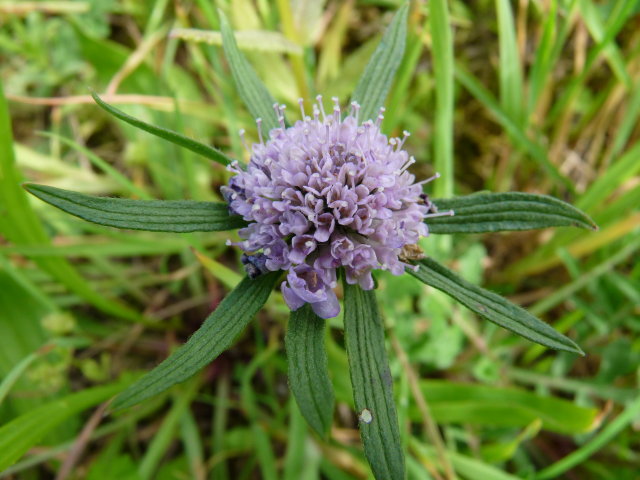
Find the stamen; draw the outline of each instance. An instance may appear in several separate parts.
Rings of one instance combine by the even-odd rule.
[[[301,115],[301,119],[304,121],[306,117],[306,114],[304,108],[304,99],[302,98],[298,98],[298,102],[300,109]]]
[[[322,101],[322,95],[317,95],[316,100],[318,103],[319,109],[321,113],[323,118],[323,122],[326,121],[326,116],[324,108]]]
[[[414,185],[422,185],[430,182],[436,179],[440,178],[441,174],[437,173],[433,175],[433,176],[419,182],[414,183]]]
[[[240,129],[238,132],[238,134],[241,140],[241,142],[243,146],[247,152],[251,153],[251,151],[246,141],[245,136],[245,131],[244,129]]]
[[[356,125],[358,125],[358,121],[360,106],[356,101],[352,101],[354,102],[351,102],[352,112],[354,112],[354,114]]]
[[[398,140],[400,140],[400,141],[396,149],[396,151],[399,151],[403,146],[406,140],[410,135],[410,132],[409,132],[405,130],[403,132],[403,138]]]
[[[418,265],[414,265],[404,262],[400,261],[401,264],[405,266],[405,268],[407,268],[415,272],[416,272],[419,270],[419,266]]]
[[[397,175],[399,175],[403,173],[405,171],[412,165],[416,162],[415,157],[413,156],[411,156],[407,162],[402,166],[400,170],[397,171]]]
[[[263,137],[261,127],[262,129],[262,119],[260,118],[256,118],[256,122],[257,128],[260,144],[264,145]]]
[[[446,216],[454,216],[455,214],[454,210],[451,209],[446,211],[433,213],[429,213],[424,216],[424,218],[430,218]]]
[[[333,107],[334,118],[337,123],[340,123],[341,117],[340,112],[341,114],[341,111],[338,97],[332,97],[332,101],[334,102],[334,109]]]
[[[278,106],[278,120],[280,125],[283,130],[286,130],[286,127],[284,115],[284,110],[286,109],[286,105],[283,104]]]
[[[375,125],[379,128],[383,119],[384,119],[384,115],[383,115],[386,110],[384,107],[380,107],[376,121]]]
[[[319,118],[320,112],[318,107],[315,103],[313,106],[313,113],[314,119],[315,121],[319,121]]]

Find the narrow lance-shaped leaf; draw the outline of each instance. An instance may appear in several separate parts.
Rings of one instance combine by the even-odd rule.
[[[392,390],[392,380],[384,343],[384,329],[382,320],[379,314],[374,291],[363,291],[358,285],[349,285],[344,281],[344,325],[347,351],[355,405],[359,416],[361,437],[363,442],[365,454],[370,464],[376,479],[404,479],[404,459],[400,441],[398,422]]]
[[[456,215],[430,218],[427,222],[430,232],[436,234],[475,233],[538,229],[548,227],[571,226],[594,230],[598,227],[586,214],[569,204],[550,196],[516,192],[506,193],[480,193],[448,199],[437,199],[433,201],[440,211],[453,210]]]
[[[286,339],[289,385],[302,414],[312,428],[321,436],[326,436],[330,428],[333,414],[334,400],[333,388],[328,375],[327,359],[324,336],[326,321],[315,315],[309,305],[305,303],[303,307],[291,313],[287,329]]]
[[[179,146],[183,147],[211,160],[226,166],[233,160],[214,147],[201,143],[186,136],[166,128],[153,125],[129,115],[105,102],[96,94],[92,92],[92,97],[97,104],[106,111],[117,118],[135,127],[159,137]]]
[[[404,54],[406,38],[406,27],[409,3],[405,2],[396,13],[377,48],[371,57],[352,95],[352,100],[360,104],[360,116],[361,120],[375,119],[378,110],[384,103]]]
[[[268,131],[279,126],[273,106],[276,102],[238,47],[233,32],[225,15],[222,11],[218,10],[224,53],[229,64],[236,87],[244,103],[255,118],[261,118],[263,127]]]
[[[415,263],[419,267],[417,271],[407,268],[409,273],[424,283],[444,292],[474,312],[494,323],[532,341],[551,348],[584,355],[583,351],[571,340],[525,310],[496,294],[468,282],[437,262],[431,259],[425,259]]]
[[[179,348],[168,358],[117,397],[113,405],[117,409],[128,407],[161,393],[172,386],[189,378],[227,349],[267,300],[279,276],[279,272],[273,272],[254,279],[245,278],[220,304],[183,346]]]
[[[188,201],[138,200],[92,196],[48,186],[32,184],[25,184],[25,189],[42,200],[66,212],[91,222],[112,227],[149,231],[168,232],[224,231],[243,227],[247,224],[240,216],[230,215],[226,204],[210,202]]]

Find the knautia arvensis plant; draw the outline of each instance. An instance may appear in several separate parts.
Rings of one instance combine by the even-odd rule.
[[[118,396],[113,408],[125,408],[149,398],[190,377],[230,346],[278,285],[291,312],[286,337],[290,388],[307,422],[321,436],[327,436],[332,423],[334,400],[324,347],[325,320],[340,313],[339,284],[341,280],[345,340],[357,418],[366,455],[376,479],[404,479],[405,467],[384,340],[384,327],[376,305],[374,271],[386,270],[397,276],[406,272],[426,284],[443,291],[480,316],[544,346],[579,354],[583,353],[575,343],[523,309],[497,295],[469,283],[433,259],[425,257],[416,243],[426,234],[476,233],[564,226],[596,227],[584,213],[550,196],[520,193],[481,194],[445,199],[429,199],[422,187],[438,176],[417,180],[409,169],[415,160],[404,150],[408,132],[400,138],[389,138],[380,131],[384,102],[404,52],[408,4],[400,8],[356,86],[345,113],[336,98],[328,112],[320,96],[307,111],[302,101],[299,121],[289,125],[283,106],[275,102],[238,48],[225,16],[219,13],[224,50],[240,96],[257,120],[259,141],[250,147],[250,163],[233,160],[218,150],[175,132],[137,120],[93,96],[99,105],[119,119],[226,166],[234,174],[221,192],[226,202],[170,201],[145,201],[94,197],[41,185],[26,185],[27,190],[45,201],[86,220],[113,227],[166,232],[222,231],[239,229],[240,242],[232,243],[240,249],[247,275],[180,349]]]

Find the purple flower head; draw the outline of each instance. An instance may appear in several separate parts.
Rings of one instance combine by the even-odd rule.
[[[241,215],[250,225],[238,232],[243,240],[236,244],[246,252],[243,262],[253,277],[265,271],[288,270],[287,280],[282,284],[282,292],[289,307],[295,311],[307,302],[321,318],[330,318],[339,314],[339,303],[333,290],[336,285],[336,269],[344,267],[347,282],[369,290],[375,287],[371,273],[374,269],[387,270],[399,276],[407,265],[400,259],[403,247],[417,243],[419,237],[429,235],[425,218],[453,212],[435,213],[431,203],[422,191],[422,185],[439,175],[417,183],[407,168],[416,161],[402,148],[408,133],[402,138],[388,138],[380,132],[383,108],[375,121],[358,122],[359,105],[354,102],[349,115],[342,118],[339,102],[335,97],[333,112],[326,115],[319,95],[311,117],[306,115],[300,99],[302,119],[287,129],[282,116],[283,106],[274,105],[282,127],[271,130],[268,141],[263,140],[258,119],[260,142],[253,145],[249,164],[245,171],[235,162],[228,168],[236,174],[221,191],[233,213]]]

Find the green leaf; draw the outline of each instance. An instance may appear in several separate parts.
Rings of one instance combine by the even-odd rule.
[[[556,198],[544,195],[515,192],[507,193],[480,193],[448,199],[438,199],[433,201],[440,211],[454,209],[454,215],[430,218],[426,220],[430,232],[438,234],[465,233],[478,233],[535,229],[559,226],[572,226],[595,230],[597,226],[587,215],[578,209]]]
[[[382,38],[380,43],[370,59],[352,95],[352,100],[360,104],[360,111],[359,118],[363,120],[375,119],[379,108],[383,106],[389,90],[403,58],[405,46],[409,3],[405,2],[397,12]]]
[[[583,351],[570,339],[559,333],[550,326],[518,306],[498,295],[470,283],[459,277],[453,272],[432,259],[425,259],[416,263],[419,267],[417,272],[410,268],[406,269],[409,273],[424,283],[444,292],[477,314],[496,324],[532,341],[551,348],[584,355]]]
[[[376,479],[404,479],[404,459],[401,446],[397,416],[394,402],[392,382],[384,341],[384,327],[378,309],[374,292],[362,290],[358,285],[349,285],[344,281],[344,324],[347,352],[355,404],[360,419],[360,431],[365,453]]]
[[[201,143],[186,136],[168,129],[150,124],[129,115],[105,102],[96,94],[92,92],[92,97],[97,104],[106,111],[117,118],[135,127],[145,131],[181,147],[183,147],[220,164],[227,165],[232,162],[232,159],[214,147]]]
[[[289,384],[300,411],[311,427],[321,436],[326,436],[331,426],[334,404],[334,392],[328,373],[324,335],[326,322],[315,314],[309,305],[305,303],[303,307],[291,313],[287,329],[286,342]]]
[[[267,132],[279,126],[273,106],[276,102],[258,76],[245,57],[238,48],[234,34],[224,13],[218,10],[224,52],[230,67],[238,92],[244,103],[254,117],[262,119],[262,125]]]
[[[598,410],[577,405],[570,401],[560,398],[545,396],[519,388],[508,388],[477,384],[461,383],[439,380],[420,381],[420,386],[434,418],[439,423],[450,423],[467,424],[484,427],[524,427],[537,419],[542,420],[542,429],[564,434],[575,434],[591,432],[598,424]],[[419,409],[412,407],[409,412],[412,419],[419,420],[421,415]]]
[[[138,230],[165,232],[225,231],[246,226],[246,222],[239,216],[229,214],[227,205],[223,203],[187,201],[137,200],[92,196],[48,186],[33,184],[24,184],[25,189],[42,200],[66,212],[91,222],[106,226]]]
[[[15,462],[31,448],[35,445],[48,433],[71,417],[106,400],[117,393],[122,389],[123,384],[117,384],[88,389],[65,397],[46,404],[20,416],[0,427],[0,471],[4,470]]]
[[[113,405],[117,409],[129,407],[166,390],[172,386],[189,378],[228,348],[266,301],[270,294],[280,273],[274,272],[253,279],[246,277],[231,293],[227,295],[214,312],[205,320],[203,324],[189,339],[186,344],[177,349],[172,355],[117,397]]]

